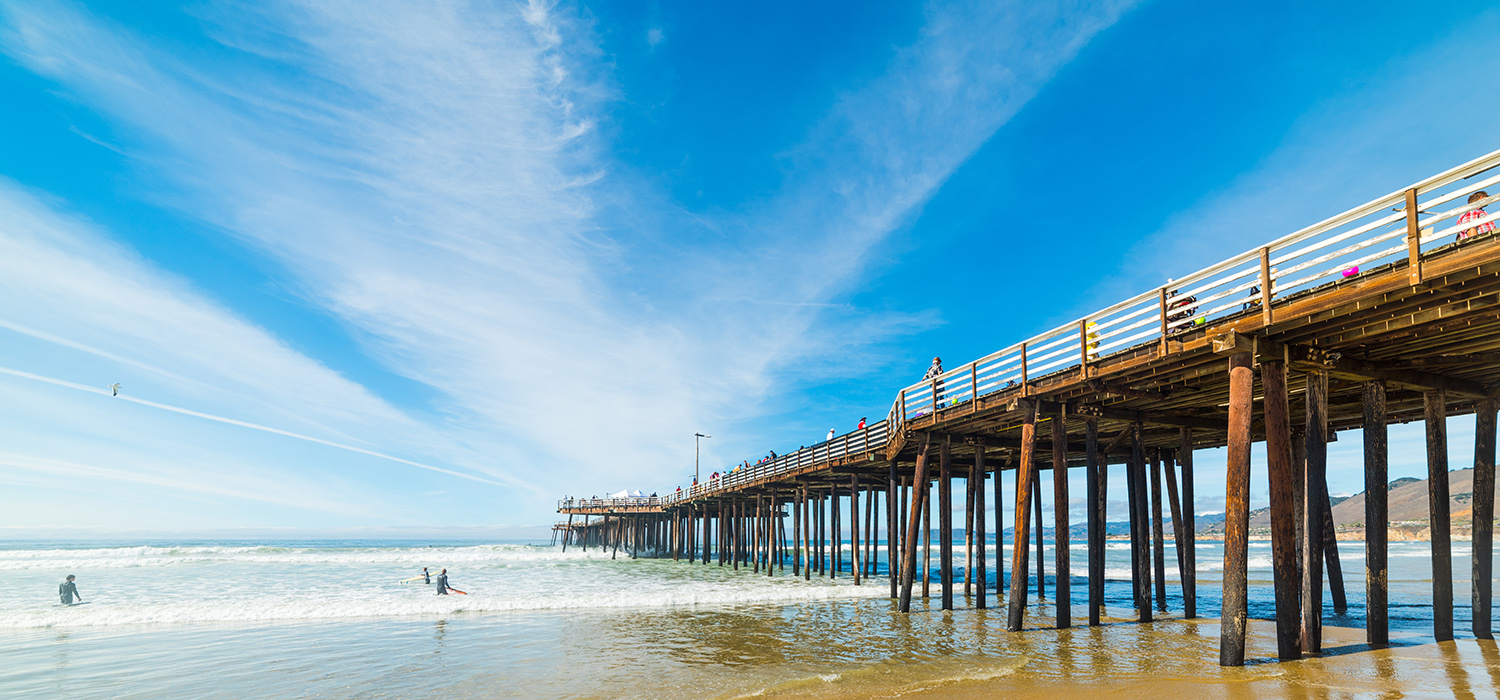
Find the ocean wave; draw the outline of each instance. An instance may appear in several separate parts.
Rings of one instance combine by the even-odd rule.
[[[101,569],[165,567],[222,562],[228,563],[239,562],[261,564],[385,564],[414,566],[418,567],[440,561],[446,564],[527,563],[585,561],[606,558],[610,555],[597,548],[587,551],[575,548],[563,553],[560,548],[508,544],[453,547],[371,548],[351,548],[347,549],[262,546],[133,547],[86,549],[0,550],[0,571],[77,569]]]

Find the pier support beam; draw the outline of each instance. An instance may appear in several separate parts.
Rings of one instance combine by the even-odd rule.
[[[857,474],[851,474],[850,478],[851,488],[850,492],[851,536],[851,573],[853,577],[853,581],[856,586],[861,584],[863,571],[862,566],[864,562],[861,550],[859,510],[859,483]]]
[[[1365,486],[1366,609],[1366,639],[1370,645],[1383,645],[1389,642],[1388,621],[1388,568],[1387,564],[1388,540],[1388,462],[1386,391],[1384,381],[1365,381],[1362,392],[1363,414],[1363,447]]]
[[[1302,562],[1302,650],[1311,653],[1320,653],[1322,636],[1323,568],[1325,544],[1324,529],[1324,511],[1328,506],[1326,471],[1327,463],[1327,406],[1328,378],[1326,372],[1311,372],[1306,374],[1306,425],[1304,433],[1305,446],[1303,526],[1305,534]]]
[[[1450,497],[1446,435],[1446,395],[1442,389],[1424,393],[1427,456],[1429,480],[1429,514],[1433,585],[1434,638],[1439,642],[1453,640],[1453,595],[1451,542]]]
[[[1127,474],[1131,489],[1129,501],[1132,514],[1132,530],[1133,580],[1139,622],[1153,622],[1152,597],[1152,581],[1150,557],[1150,524],[1146,478],[1147,464],[1142,441],[1142,425],[1136,422],[1132,427],[1132,451],[1131,464]]]
[[[987,582],[986,542],[985,540],[986,530],[985,483],[986,476],[985,463],[985,446],[981,444],[976,447],[974,473],[977,478],[973,491],[974,497],[974,540],[976,549],[975,556],[975,579],[977,587],[975,605],[977,609],[987,609]],[[996,476],[998,482],[998,470]]]
[[[1027,407],[1021,433],[1020,460],[1017,469],[1015,530],[1008,608],[1007,627],[1008,631],[1019,631],[1022,627],[1027,598],[1029,563],[1027,559],[1028,548],[1027,543],[1030,527],[1030,513],[1029,500],[1032,496],[1036,474],[1034,447],[1036,415],[1036,408],[1034,404]]]
[[[897,559],[897,543],[900,532],[897,525],[897,503],[898,481],[896,463],[893,459],[888,465],[888,478],[885,501],[887,524],[887,564],[891,598],[899,600],[899,587]]]
[[[1005,602],[1004,589],[1004,581],[1005,577],[1003,532],[1004,528],[1002,488],[1001,479],[1004,462],[995,469],[993,487],[994,505],[996,529],[996,579],[994,591],[997,604],[1003,606]]]
[[[1472,607],[1473,633],[1477,639],[1493,639],[1491,612],[1493,567],[1493,536],[1496,442],[1496,403],[1494,399],[1485,399],[1476,408],[1476,425],[1473,488],[1472,533]]]
[[[916,555],[919,524],[921,519],[922,504],[921,492],[914,488],[911,498],[911,510],[903,545],[901,571],[901,588],[898,609],[902,613],[909,612],[916,564]],[[930,435],[922,434],[922,443],[918,450],[915,468],[914,484],[925,482],[928,453],[930,445]]]
[[[1190,580],[1187,570],[1188,563],[1187,546],[1187,538],[1191,537],[1186,528],[1179,496],[1177,473],[1171,453],[1169,450],[1163,461],[1168,499],[1169,510],[1172,522],[1172,529],[1176,560],[1181,584],[1185,610],[1189,589],[1188,585]]]
[[[1055,601],[1056,625],[1059,629],[1071,627],[1070,535],[1069,530],[1069,494],[1067,472],[1067,433],[1064,413],[1060,413],[1052,419],[1052,445],[1054,512],[1054,538],[1056,585]]]
[[[953,610],[953,587],[952,542],[953,538],[952,523],[951,460],[951,438],[945,435],[940,450],[940,470],[938,486],[939,494],[938,512],[940,541],[939,545],[941,596],[941,610]]]
[[[1087,521],[1087,543],[1089,580],[1088,587],[1088,617],[1090,626],[1098,626],[1101,621],[1101,614],[1104,604],[1104,505],[1100,487],[1101,478],[1098,448],[1098,427],[1096,418],[1086,417],[1085,422],[1085,442]]]
[[[1221,620],[1220,666],[1244,666],[1247,623],[1247,565],[1253,377],[1251,352],[1237,352],[1229,357],[1230,388],[1227,439],[1226,510]]]
[[[1167,592],[1165,577],[1165,547],[1162,480],[1164,467],[1160,450],[1153,449],[1150,465],[1151,471],[1151,517],[1156,609],[1161,612],[1168,612],[1166,596]]]
[[[1276,620],[1278,658],[1285,660],[1301,658],[1299,632],[1305,640],[1307,632],[1300,610],[1294,503],[1295,497],[1292,487],[1295,476],[1288,402],[1286,365],[1280,360],[1263,360],[1260,367],[1264,398],[1263,405],[1265,421],[1272,544],[1273,580]]]
[[[1179,464],[1181,468],[1182,488],[1182,495],[1184,506],[1184,521],[1186,534],[1186,563],[1183,583],[1184,593],[1184,619],[1197,619],[1196,598],[1196,522],[1195,509],[1192,429],[1184,426],[1180,430]]]

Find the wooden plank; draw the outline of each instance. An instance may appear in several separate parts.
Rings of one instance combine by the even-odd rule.
[[[1089,579],[1088,598],[1089,626],[1098,626],[1101,621],[1101,615],[1104,605],[1104,524],[1105,516],[1103,499],[1100,486],[1102,480],[1100,472],[1102,467],[1098,449],[1098,422],[1097,418],[1087,417],[1085,421],[1085,455],[1087,516],[1087,543]]]
[[[1453,640],[1453,599],[1451,533],[1447,447],[1446,442],[1446,397],[1443,391],[1431,391],[1424,394],[1424,400],[1429,487],[1430,539],[1432,563],[1433,591],[1434,637],[1437,642]]]
[[[1197,619],[1196,598],[1196,527],[1194,494],[1193,441],[1192,428],[1184,427],[1180,429],[1178,460],[1181,467],[1182,495],[1184,506],[1184,522],[1187,535],[1186,546],[1186,560],[1183,577],[1184,605],[1184,619]]]
[[[1022,627],[1027,600],[1029,562],[1027,560],[1027,543],[1030,532],[1030,511],[1029,502],[1036,474],[1034,449],[1036,410],[1033,405],[1026,409],[1022,431],[1020,461],[1017,467],[1016,499],[1013,556],[1011,570],[1007,625],[1008,631],[1019,631]]]
[[[901,570],[901,589],[898,610],[903,613],[909,612],[912,594],[920,518],[922,510],[921,493],[914,484],[924,483],[926,478],[928,455],[930,443],[930,435],[923,434],[916,461],[912,495],[910,516],[903,546]]]
[[[1228,430],[1224,559],[1220,634],[1220,666],[1244,666],[1247,625],[1247,573],[1253,374],[1251,352],[1240,352],[1229,357],[1230,392]]]
[[[1492,620],[1493,539],[1496,443],[1496,401],[1488,398],[1477,407],[1473,487],[1472,544],[1472,595],[1471,599],[1473,632],[1477,639],[1493,639]]]
[[[1055,607],[1056,615],[1056,625],[1059,629],[1071,627],[1071,605],[1069,507],[1069,494],[1067,472],[1067,436],[1065,415],[1060,413],[1052,417],[1052,471],[1054,506],[1054,543],[1056,582]]]
[[[1302,650],[1311,653],[1321,653],[1323,585],[1323,511],[1328,500],[1326,475],[1327,461],[1327,432],[1326,423],[1328,380],[1326,372],[1307,373],[1306,420],[1304,436],[1306,457],[1303,486],[1304,504],[1302,513],[1305,536],[1301,562]]]

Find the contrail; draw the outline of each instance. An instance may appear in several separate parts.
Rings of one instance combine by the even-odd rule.
[[[477,476],[417,462],[370,450],[276,428],[160,403],[121,394],[113,398],[172,412],[289,437],[375,457],[447,475],[506,488],[510,485]],[[110,397],[110,391],[68,381],[8,368],[0,367],[0,373]]]

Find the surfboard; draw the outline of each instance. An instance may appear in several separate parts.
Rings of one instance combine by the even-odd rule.
[[[68,604],[62,603],[55,604],[56,607],[75,607],[81,605],[86,605],[93,601],[83,601],[81,602],[77,602],[72,604]]]
[[[447,590],[453,593],[467,595],[466,591],[463,591],[450,587]]]
[[[424,579],[424,575],[419,575],[410,578],[399,581],[399,583],[407,583],[415,581]]]

